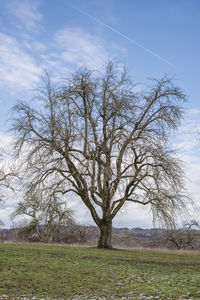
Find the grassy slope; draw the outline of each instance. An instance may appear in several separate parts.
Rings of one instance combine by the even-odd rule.
[[[200,299],[200,254],[179,252],[165,252],[141,250],[126,251],[118,250],[113,251],[85,248],[58,246],[36,245],[8,245],[4,244],[0,246],[0,299],[4,299],[2,295],[6,294],[15,299],[23,295],[35,296],[44,298],[48,296],[52,299],[87,299],[93,296],[105,297],[107,299],[119,299],[123,296],[132,299]]]

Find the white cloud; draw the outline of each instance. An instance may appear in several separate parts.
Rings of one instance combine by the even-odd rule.
[[[19,92],[19,90],[33,88],[38,81],[44,69],[51,73],[60,77],[65,76],[72,72],[76,67],[85,66],[99,70],[100,70],[108,59],[113,57],[109,54],[111,50],[106,42],[99,38],[86,32],[79,28],[65,28],[57,32],[48,43],[45,44],[35,39],[26,33],[21,35],[21,38],[15,38],[7,34],[0,32],[0,75],[1,79],[0,84],[0,89],[4,89],[8,86],[12,88],[8,91],[11,93]],[[114,45],[109,46],[114,49]],[[32,53],[32,49],[34,49],[34,53]]]
[[[80,66],[82,65],[94,68],[102,67],[102,64],[107,60],[109,56],[106,49],[104,42],[100,39],[95,36],[89,34],[85,32],[79,28],[65,28],[65,29],[58,31],[55,35],[54,39],[58,50],[57,57],[58,58],[68,64],[73,64]]]
[[[38,1],[36,0],[19,0],[21,1],[15,0],[11,0],[7,2],[7,7],[10,13],[18,20],[19,20],[24,29],[29,29],[27,30],[35,31],[42,20],[43,16],[42,15],[38,10]]]
[[[1,77],[0,86],[1,88],[8,85],[8,86],[15,87],[14,93],[16,89],[25,88],[29,88],[33,87],[34,83],[37,82],[40,75],[42,71],[40,67],[39,67],[34,59],[27,53],[23,50],[19,42],[14,38],[6,34],[0,33],[0,79]]]
[[[4,133],[0,132],[0,149],[3,148],[8,148],[10,144],[13,140],[13,137],[9,135],[7,135]]]
[[[123,52],[123,48],[117,48],[115,44],[110,45],[105,41],[95,35],[89,34],[80,28],[65,28],[56,32],[45,49],[41,44],[41,49],[37,50],[43,63],[43,67],[48,71],[59,77],[68,75],[72,72],[77,68],[84,66],[97,70],[101,70],[106,62],[115,56],[110,54],[112,52]],[[29,41],[27,45],[30,45]],[[49,49],[47,51],[41,51]]]

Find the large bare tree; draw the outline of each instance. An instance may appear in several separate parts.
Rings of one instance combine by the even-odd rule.
[[[27,175],[32,177],[32,184],[43,189],[49,188],[66,194],[73,200],[72,194],[78,195],[87,207],[101,232],[98,247],[103,248],[111,248],[111,242],[112,220],[126,203],[130,202],[144,206],[149,205],[152,210],[154,220],[159,220],[165,223],[171,223],[178,209],[185,206],[183,175],[181,165],[168,146],[168,139],[170,131],[176,129],[182,116],[182,103],[185,99],[183,92],[176,87],[172,79],[166,76],[159,80],[152,80],[146,88],[138,88],[129,77],[125,69],[114,63],[108,63],[104,72],[91,71],[86,68],[80,70],[68,79],[57,83],[48,76],[44,79],[44,84],[31,104],[20,102],[13,108],[13,128],[18,137],[15,147],[18,154],[22,154],[24,159],[23,165]]]

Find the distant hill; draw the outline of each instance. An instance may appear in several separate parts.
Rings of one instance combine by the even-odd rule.
[[[130,229],[126,227],[121,228],[113,228],[112,239],[112,243],[114,247],[147,247],[154,248],[159,247],[176,248],[176,244],[166,239],[166,235],[170,233],[170,231],[165,229],[157,228],[144,229],[139,227],[137,227]],[[96,245],[98,241],[100,233],[98,227],[94,226],[86,226],[76,225],[74,226],[62,226],[62,230],[64,233],[64,237],[62,241],[58,241],[56,242],[73,243],[78,243],[92,245]],[[22,228],[16,228],[12,229],[0,229],[0,241],[6,240],[15,242],[19,240],[23,242],[23,237],[18,235],[18,234]],[[195,247],[200,248],[200,230],[192,230],[192,237],[195,241]],[[38,242],[38,236],[36,232],[32,232],[27,240],[27,234],[24,241],[34,242]],[[180,240],[182,238],[181,235],[184,235],[183,231],[177,231],[173,231],[175,238]],[[40,228],[41,232],[43,230],[44,226],[41,225]]]

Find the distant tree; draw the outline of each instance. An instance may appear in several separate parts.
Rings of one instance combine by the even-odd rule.
[[[196,230],[194,230],[194,228],[198,229],[200,226],[198,222],[194,220],[192,220],[188,222],[184,222],[183,227],[184,228],[176,229],[171,229],[164,232],[164,238],[165,242],[169,242],[177,248],[178,250],[183,249],[194,249],[196,246],[197,238],[196,234]]]
[[[183,229],[168,229],[164,234],[164,239],[165,243],[169,243],[173,246],[179,250],[183,248],[184,248],[185,244],[185,233]]]
[[[64,241],[69,242],[70,242],[74,240],[74,242],[82,244],[88,243],[89,241],[90,235],[91,237],[92,230],[91,226],[80,225],[80,224],[75,223],[70,226],[66,228],[65,232],[63,232],[63,235]],[[90,241],[91,242],[92,242],[92,238]]]
[[[30,236],[30,233],[37,233],[38,239],[44,242],[54,242],[55,240],[59,241],[60,237],[62,234],[64,226],[71,226],[75,224],[73,215],[73,211],[67,207],[66,201],[62,200],[54,193],[52,194],[47,190],[44,194],[40,191],[34,191],[29,189],[26,193],[25,197],[22,201],[18,202],[16,208],[11,217],[13,219],[18,216],[23,215],[30,217],[30,222],[24,226],[20,226],[25,229],[20,231],[24,235]]]
[[[184,229],[186,232],[186,247],[191,249],[195,248],[196,242],[197,244],[197,239],[196,232],[200,227],[200,225],[198,221],[191,219],[193,220],[188,221],[184,223]],[[198,239],[200,235],[198,233]]]
[[[23,154],[25,174],[32,178],[32,183],[40,189],[46,187],[52,190],[59,190],[63,194],[68,194],[69,198],[73,199],[72,193],[79,197],[89,210],[95,222],[100,229],[99,248],[111,248],[112,220],[126,203],[130,202],[144,206],[149,205],[152,211],[154,220],[158,220],[164,223],[172,223],[178,209],[184,208],[186,199],[183,181],[183,172],[180,162],[168,146],[168,137],[171,129],[176,130],[182,116],[182,103],[185,99],[183,92],[175,86],[173,80],[166,76],[159,80],[153,80],[150,86],[139,90],[128,76],[126,70],[116,64],[108,63],[104,73],[92,71],[86,68],[81,69],[65,81],[55,83],[48,75],[44,80],[44,86],[40,89],[31,106],[24,102],[19,102],[13,109],[13,128],[17,136],[15,147],[18,154]]]

